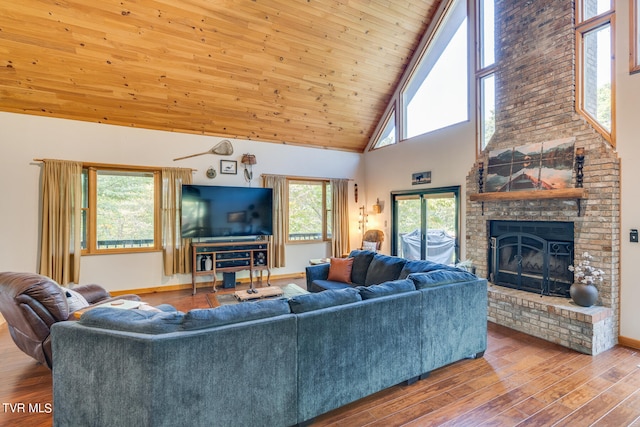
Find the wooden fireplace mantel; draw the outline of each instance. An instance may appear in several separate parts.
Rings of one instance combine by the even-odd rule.
[[[568,189],[546,190],[518,191],[502,192],[475,193],[470,195],[470,201],[498,201],[521,200],[557,199],[583,199],[587,198],[587,191],[583,188],[570,188]]]

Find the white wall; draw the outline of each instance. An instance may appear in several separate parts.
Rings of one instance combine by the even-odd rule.
[[[640,342],[640,311],[638,307],[640,299],[640,243],[630,243],[629,238],[630,229],[640,229],[640,169],[637,164],[640,154],[640,128],[639,111],[640,89],[640,74],[629,75],[629,2],[621,1],[616,3],[616,93],[617,150],[622,160],[621,165],[622,174],[621,195],[621,301],[620,336]]]
[[[427,189],[452,186],[460,186],[461,203],[460,208],[461,221],[460,238],[460,258],[465,259],[465,240],[466,231],[464,215],[465,210],[466,178],[476,159],[475,138],[475,126],[470,122],[464,122],[438,131],[416,137],[410,140],[365,153],[364,159],[365,165],[366,198],[363,202],[369,212],[369,228],[378,228],[384,231],[385,237],[383,252],[390,253],[391,231],[391,206],[390,193],[393,191]],[[411,185],[412,173],[431,171],[432,180],[431,184]],[[373,215],[370,210],[378,197],[385,207],[380,215]]]
[[[238,140],[232,140],[235,153],[231,156],[206,155],[173,162],[174,158],[207,151],[224,138],[165,132],[0,112],[0,193],[2,197],[0,208],[0,271],[14,271],[37,272],[39,263],[40,179],[41,164],[32,159],[50,158],[102,163],[154,166],[186,167],[196,169],[193,183],[215,185],[246,185],[239,160],[243,153],[250,152],[256,155],[257,163],[253,168],[254,174],[253,186],[261,186],[260,175],[264,173],[314,177],[352,178],[354,183],[362,178],[361,154],[288,145]],[[81,283],[98,283],[110,290],[129,290],[169,285],[190,283],[190,276],[165,277],[162,273],[162,256],[160,252],[151,253],[83,256],[81,263]],[[328,256],[328,244],[297,244],[286,247],[287,267],[274,270],[272,275],[283,275],[303,272],[309,259]],[[219,174],[219,159],[238,160],[238,172],[236,176]],[[218,172],[216,179],[210,180],[203,174],[212,165]],[[357,214],[355,203],[351,197],[351,210]],[[357,232],[352,240],[359,245]]]

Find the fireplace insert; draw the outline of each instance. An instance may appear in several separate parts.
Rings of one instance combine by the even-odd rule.
[[[522,221],[490,221],[489,225],[490,247],[488,256],[489,278],[493,284],[530,292],[546,295],[569,297],[569,288],[573,281],[573,273],[567,268],[573,263],[574,247],[574,227],[572,222]]]

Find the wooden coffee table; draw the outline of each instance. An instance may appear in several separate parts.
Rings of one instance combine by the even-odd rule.
[[[274,286],[266,287],[255,289],[256,293],[250,293],[246,290],[236,291],[234,292],[234,296],[240,301],[246,301],[259,299],[266,298],[278,297],[283,295],[283,292],[281,288]]]

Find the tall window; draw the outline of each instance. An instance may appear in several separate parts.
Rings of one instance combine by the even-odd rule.
[[[371,141],[372,150],[465,121],[469,119],[468,80],[468,55],[467,12],[465,0],[449,0],[441,16],[436,19],[437,24],[433,30],[425,35],[414,66],[407,70],[402,79],[403,83],[390,102],[390,111],[379,125]]]
[[[401,95],[405,112],[404,137],[409,138],[468,120],[468,70],[466,2],[462,0],[456,0],[446,18],[441,25]]]
[[[315,241],[325,241],[331,239],[331,205],[332,199],[330,182],[326,180],[306,180],[288,179],[288,204],[289,208],[288,223],[288,242]]]
[[[631,53],[630,72],[633,73],[640,72],[640,0],[630,0],[630,17],[631,41],[630,45]]]
[[[614,144],[613,134],[614,116],[613,68],[614,64],[612,51],[614,12],[611,0],[579,0],[577,13],[576,40],[578,89],[577,104],[577,111],[584,115],[592,124],[610,143]]]
[[[476,53],[476,75],[478,102],[477,101],[478,109],[477,113],[478,121],[478,131],[479,147],[482,151],[487,145],[495,131],[495,92],[496,88],[495,67],[495,0],[480,0],[478,3],[477,16],[476,20],[477,24],[477,29],[478,49]]]
[[[82,246],[84,254],[149,251],[159,249],[159,210],[160,180],[158,171],[138,169],[89,167],[83,170],[82,231]]]

